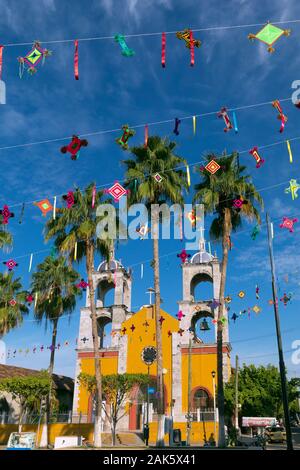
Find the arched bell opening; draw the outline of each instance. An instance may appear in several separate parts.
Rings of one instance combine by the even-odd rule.
[[[213,343],[215,340],[215,334],[212,321],[211,321],[214,317],[212,312],[207,311],[199,311],[194,314],[191,321],[190,331],[193,333],[194,338],[194,342],[205,343]]]
[[[213,281],[211,276],[206,273],[198,273],[192,278],[190,286],[190,293],[194,301],[194,302],[203,301],[208,301],[213,299]]]
[[[108,276],[108,278],[101,281],[99,283],[97,287],[97,306],[100,307],[107,307],[113,305],[114,305],[114,290],[115,286],[114,283],[113,276]]]
[[[105,348],[111,346],[111,319],[108,315],[106,316],[102,316],[97,319],[98,333],[99,345],[99,349]]]

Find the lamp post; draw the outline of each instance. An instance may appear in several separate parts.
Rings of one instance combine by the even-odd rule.
[[[147,446],[148,446],[149,440],[149,391],[150,371],[150,367],[155,361],[157,357],[157,353],[156,349],[152,346],[148,346],[150,347],[145,347],[142,351],[141,357],[143,362],[147,365],[148,380],[147,387],[147,398],[146,419],[146,424],[144,424],[144,437],[146,445]]]
[[[214,415],[214,438],[216,441],[216,403],[215,386],[215,380],[216,372],[213,370],[211,373],[212,377],[213,391],[213,397]]]

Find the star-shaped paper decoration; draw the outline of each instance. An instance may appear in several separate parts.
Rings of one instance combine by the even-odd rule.
[[[126,194],[128,194],[128,190],[125,189],[120,183],[116,182],[114,185],[107,190],[104,190],[104,192],[109,194],[113,197],[115,202],[118,202],[122,196],[123,197]]]
[[[290,35],[290,30],[284,30],[270,23],[268,23],[256,34],[250,34],[248,35],[248,39],[252,40],[256,39],[262,42],[268,46],[268,52],[274,52],[275,49],[272,47],[275,42],[283,35],[288,36]]]
[[[280,228],[287,228],[291,234],[292,233],[294,232],[294,228],[293,227],[296,222],[298,222],[298,220],[297,218],[293,218],[293,219],[287,217],[283,217],[283,220],[281,224],[280,223]]]
[[[157,183],[161,183],[162,182],[164,178],[158,173],[157,172],[154,176],[153,174],[153,177]]]
[[[245,297],[245,292],[244,291],[240,291],[238,294],[238,295],[241,299]]]
[[[187,253],[185,249],[183,249],[180,254],[177,254],[177,257],[181,258],[181,262],[183,263],[187,263],[186,262],[191,256],[191,255]]]
[[[214,160],[212,159],[205,167],[206,170],[213,175],[214,174],[221,168],[219,164]]]
[[[41,201],[33,203],[41,210],[43,216],[47,216],[46,215],[48,212],[53,210],[53,207],[48,199],[44,199]]]

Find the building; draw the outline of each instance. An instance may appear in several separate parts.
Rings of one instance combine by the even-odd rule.
[[[182,264],[183,295],[178,304],[181,312],[180,321],[176,317],[177,312],[170,314],[161,309],[159,313],[161,323],[163,343],[164,393],[165,415],[173,416],[174,428],[181,428],[184,436],[187,420],[187,412],[190,411],[192,422],[191,442],[198,442],[209,438],[210,434],[217,432],[214,385],[217,378],[212,377],[217,370],[216,323],[220,280],[220,264],[218,258],[207,252],[203,237],[200,241],[199,250],[190,260]],[[143,348],[147,346],[155,346],[155,305],[145,305],[137,312],[131,312],[131,297],[132,273],[128,270],[112,255],[111,262],[102,262],[93,274],[98,322],[99,345],[102,374],[148,373],[148,368],[141,358]],[[81,371],[94,375],[94,359],[89,299],[87,291],[86,305],[81,311],[76,366],[76,378]],[[146,418],[146,390],[132,390],[128,414],[120,421],[118,430],[141,431]],[[73,417],[89,423],[93,421],[93,398],[75,378],[75,385],[73,405]],[[223,351],[223,363],[224,381],[230,380],[230,347],[228,333],[227,310],[224,306]],[[149,369],[153,384],[150,399],[150,438],[154,439],[156,424],[156,362]],[[212,298],[198,299],[195,288],[205,282],[212,285]],[[205,343],[201,334],[207,329],[209,317],[215,331],[213,341]],[[106,294],[114,289],[114,299],[111,305],[106,305]],[[109,431],[109,424],[103,414],[103,431]]]

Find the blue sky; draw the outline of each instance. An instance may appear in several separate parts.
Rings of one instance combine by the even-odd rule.
[[[73,43],[46,44],[53,40],[181,30],[186,27],[197,28],[249,24],[300,19],[300,5],[296,0],[248,1],[196,1],[162,0],[90,1],[88,10],[84,1],[46,0],[17,2],[0,0],[1,44],[32,42],[37,39],[54,52],[35,76],[19,79],[17,57],[27,54],[31,46],[5,47],[2,79],[6,82],[7,104],[0,107],[1,118],[0,147],[120,128],[125,122],[134,125],[215,111],[224,106],[232,108],[291,97],[291,83],[300,78],[297,49],[300,39],[300,24],[285,25],[292,28],[292,35],[278,40],[275,54],[268,54],[265,45],[247,40],[248,33],[256,33],[259,28],[252,27],[194,33],[202,42],[201,48],[195,50],[195,68],[190,68],[188,49],[173,35],[167,35],[166,69],[160,67],[160,36],[130,38],[127,44],[137,52],[134,58],[124,58],[113,40],[79,42],[79,82],[73,78]],[[29,253],[47,249],[43,239],[44,218],[33,204],[26,204],[23,224],[18,223],[21,204],[67,192],[75,185],[83,187],[93,181],[108,187],[117,179],[122,180],[124,169],[121,162],[125,155],[115,142],[118,132],[89,137],[89,146],[81,152],[80,159],[74,162],[60,152],[61,142],[0,151],[2,169],[0,203],[12,206],[16,216],[9,225],[14,237],[14,248],[8,257],[19,257],[16,272],[22,279],[26,289],[31,280],[28,273]],[[291,178],[300,178],[300,141],[291,142],[294,160],[290,165],[285,143],[261,151],[266,163],[259,171],[248,152],[241,154],[241,162],[246,164],[256,186],[262,190],[266,208],[274,220],[275,234],[274,247],[280,297],[285,292],[293,292],[292,301],[285,309],[280,301],[280,308],[286,364],[290,375],[300,374],[300,366],[291,363],[291,343],[300,338],[299,308],[300,258],[299,246],[300,222],[293,235],[279,228],[280,218],[286,216],[300,217],[300,198],[294,201],[283,192]],[[278,364],[273,311],[267,301],[272,298],[265,226],[255,242],[250,239],[251,226],[245,224],[241,232],[232,237],[227,293],[233,296],[230,314],[258,303],[263,309],[257,317],[252,311],[250,321],[246,316],[229,325],[234,355],[238,353],[241,362]],[[283,109],[289,119],[283,135],[278,132],[280,124],[271,105],[238,111],[239,134],[223,133],[223,122],[214,115],[197,119],[197,135],[193,137],[191,120],[183,120],[178,138],[173,135],[173,124],[151,126],[149,132],[176,138],[179,153],[192,165],[201,160],[203,153],[249,149],[300,136],[300,111],[290,102],[283,102]],[[182,295],[180,266],[175,253],[182,251],[182,242],[173,240],[161,242],[161,292],[164,309],[175,316]],[[153,282],[149,263],[144,265],[144,278],[140,279],[140,262],[152,259],[152,242],[148,240],[120,244],[116,254],[126,266],[135,265],[132,304],[136,309],[149,301],[145,291]],[[78,332],[79,311],[84,299],[79,302],[71,320],[61,319],[59,327],[59,342],[70,341],[70,346],[56,353],[56,372],[73,376],[75,368],[75,340]],[[3,339],[11,350],[50,344],[50,332],[34,322],[32,314],[25,319],[23,326],[13,331]],[[45,353],[18,355],[7,364],[36,368],[48,367],[49,355]],[[143,141],[143,128],[137,131],[132,143],[137,144]],[[46,254],[42,253],[33,258],[33,270]],[[260,301],[255,300],[255,284],[260,286]],[[247,293],[242,302],[236,294],[242,289]],[[197,176],[191,171],[192,185],[197,182]],[[206,225],[207,230],[212,219],[207,218]],[[1,259],[6,260],[8,255],[2,252]],[[288,273],[289,283],[283,280]],[[215,250],[221,255],[220,246]]]

